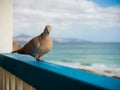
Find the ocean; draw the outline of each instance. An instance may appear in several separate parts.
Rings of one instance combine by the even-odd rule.
[[[87,71],[93,72],[98,74],[107,76],[111,77],[115,77],[120,78],[120,43],[54,43],[53,46],[52,50],[49,53],[42,57],[42,59],[49,62],[56,63],[60,65],[62,65],[70,67]],[[22,43],[21,43],[22,45],[24,44]]]

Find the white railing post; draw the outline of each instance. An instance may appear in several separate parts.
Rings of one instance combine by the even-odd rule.
[[[4,53],[9,52],[12,50],[12,25],[13,27],[12,22],[12,0],[0,0],[0,53]]]
[[[17,78],[16,79],[16,90],[23,90],[23,81],[21,79]]]
[[[3,69],[0,67],[0,90],[4,90],[4,82],[3,82],[5,78],[4,77]]]
[[[2,82],[2,89],[5,90],[5,79],[6,81],[5,76],[5,72],[2,68],[2,79],[3,77]]]
[[[9,72],[5,71],[5,90],[10,90],[10,76]]]
[[[24,90],[33,90],[32,86],[28,85],[30,84],[24,83]]]
[[[15,76],[11,74],[10,77],[10,90],[15,90]]]

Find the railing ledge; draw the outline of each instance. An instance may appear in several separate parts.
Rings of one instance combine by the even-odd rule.
[[[21,79],[25,82],[31,85],[37,89],[38,90],[42,89],[43,90],[70,90],[68,89],[77,90],[82,89],[82,90],[86,89],[93,90],[105,89],[118,90],[120,89],[120,80],[108,77],[102,76],[88,72],[83,71],[67,67],[59,65],[44,61],[45,62],[40,62],[35,60],[35,59],[28,55],[23,55],[7,53],[5,54],[0,54],[0,67],[2,67],[13,74]]]

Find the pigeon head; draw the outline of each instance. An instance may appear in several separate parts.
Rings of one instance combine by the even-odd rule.
[[[53,29],[52,28],[50,25],[46,25],[45,29],[49,32]]]
[[[52,29],[50,25],[46,25],[45,30],[44,28],[44,33],[47,34],[49,34]]]

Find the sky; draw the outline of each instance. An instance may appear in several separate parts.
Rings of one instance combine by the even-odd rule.
[[[76,38],[90,41],[101,42],[120,42],[120,0],[13,0],[13,24],[14,36],[20,35],[21,34],[25,34],[33,36],[36,36],[43,32],[44,28],[46,25],[50,25],[52,26],[52,30],[51,35],[53,38]]]

